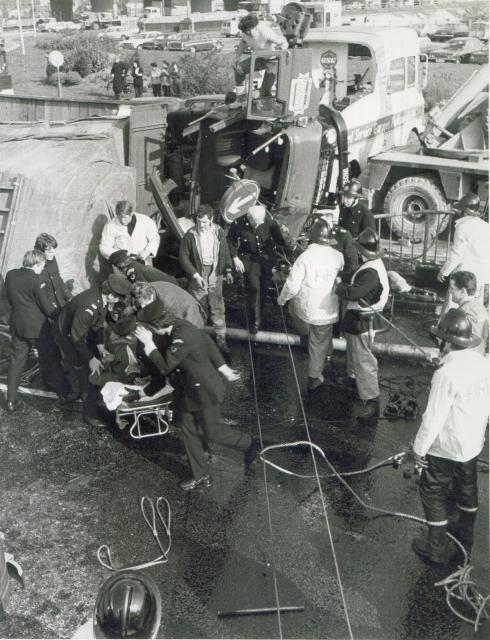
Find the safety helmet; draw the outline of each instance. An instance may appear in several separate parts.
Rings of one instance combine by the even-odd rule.
[[[332,244],[332,231],[325,219],[319,218],[313,224],[310,230],[310,243],[316,243],[322,245],[328,245]]]
[[[379,237],[375,231],[371,228],[365,228],[354,240],[355,245],[359,253],[367,259],[372,260],[380,257],[384,254],[384,250],[379,248]]]
[[[342,194],[348,196],[355,198],[359,198],[362,194],[362,185],[358,180],[354,179],[344,185],[342,190]]]
[[[161,616],[161,596],[156,584],[152,579],[142,573],[131,570],[123,570],[114,573],[103,583],[98,593],[94,609],[93,617],[95,638],[155,638],[158,632]]]
[[[453,208],[457,210],[462,212],[467,215],[480,216],[479,206],[480,208],[480,198],[475,193],[469,192],[463,196],[463,197],[453,204]]]
[[[442,315],[437,326],[430,327],[430,333],[435,336],[445,341],[455,345],[467,348],[477,347],[481,341],[479,337],[472,333],[472,327],[471,322],[467,315],[460,309],[451,309]]]

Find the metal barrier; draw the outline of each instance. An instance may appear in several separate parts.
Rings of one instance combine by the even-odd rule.
[[[432,263],[442,265],[447,259],[452,245],[454,232],[451,218],[452,212],[430,211],[424,211],[425,220],[423,237],[421,237],[420,228],[406,219],[405,215],[385,213],[374,215],[377,225],[377,230],[383,248],[387,249],[386,267],[390,269],[395,266],[400,271],[412,272],[417,264]],[[395,219],[402,222],[396,224],[396,229],[393,224]]]

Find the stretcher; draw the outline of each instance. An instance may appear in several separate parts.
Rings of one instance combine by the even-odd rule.
[[[173,411],[171,405],[173,398],[173,393],[169,393],[160,397],[150,400],[129,402],[120,404],[116,411],[116,422],[119,428],[123,429],[129,426],[129,432],[132,438],[137,439],[141,439],[164,435],[169,431],[173,415]]]

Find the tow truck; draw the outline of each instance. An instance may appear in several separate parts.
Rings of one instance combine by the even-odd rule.
[[[271,96],[260,96],[259,79],[255,73],[248,83],[247,99],[241,108],[231,109],[224,103],[204,113],[185,108],[168,114],[166,175],[179,185],[173,200],[188,200],[187,213],[192,215],[199,203],[220,204],[223,217],[228,222],[243,214],[251,203],[251,189],[288,230],[292,237],[299,237],[313,208],[337,210],[337,193],[350,176],[366,180],[369,157],[397,145],[404,144],[424,129],[424,101],[422,93],[428,68],[421,68],[418,38],[414,30],[402,28],[367,30],[331,28],[309,30],[311,16],[300,4],[292,2],[285,6],[277,19],[289,45],[288,50],[251,51],[252,70],[265,60],[274,65],[276,79]]]

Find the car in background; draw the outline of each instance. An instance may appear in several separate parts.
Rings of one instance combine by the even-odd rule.
[[[80,30],[82,27],[81,23],[77,23],[70,21],[57,21],[53,23],[48,23],[47,27],[47,31],[50,32],[55,33],[66,30]]]
[[[130,29],[120,26],[112,26],[105,29],[97,31],[97,37],[101,39],[114,40],[126,40],[132,37],[137,37],[140,35],[138,31],[134,29]]]
[[[474,53],[482,49],[482,44],[479,39],[470,37],[464,37],[462,38],[454,38],[445,43],[442,47],[438,47],[430,49],[426,52],[430,62],[443,62],[464,63],[469,62],[469,56]]]
[[[216,38],[204,33],[190,33],[186,34],[179,34],[177,38],[168,41],[166,48],[170,51],[180,51],[193,53],[199,51],[220,51],[223,47],[222,43]]]
[[[428,34],[433,42],[444,42],[448,41],[453,38],[458,37],[467,37],[469,34],[469,28],[464,25],[450,25],[440,29]]]
[[[472,64],[487,64],[489,61],[489,50],[487,46],[479,51],[477,51],[471,54],[468,59],[468,62]]]
[[[141,49],[150,50],[165,50],[169,40],[178,38],[178,34],[172,33],[170,34],[161,34],[152,40],[145,41],[141,45]]]
[[[118,45],[120,48],[129,49],[142,49],[144,43],[153,40],[162,34],[158,31],[154,31],[152,32],[148,32],[140,33],[120,42]]]

